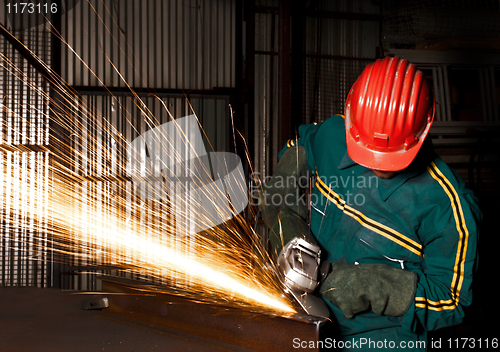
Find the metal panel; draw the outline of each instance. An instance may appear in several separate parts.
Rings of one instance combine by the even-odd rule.
[[[88,178],[116,176],[123,170],[124,152],[117,147],[117,133],[123,134],[129,141],[146,131],[143,112],[139,109],[137,100],[126,95],[115,97],[100,95],[74,96],[76,104],[71,114],[74,132],[71,136],[74,150],[73,167],[76,172],[90,180],[73,185],[75,194],[79,194],[83,204],[74,220],[94,225],[112,226],[109,222],[119,207],[103,195],[119,191],[123,197],[128,196],[124,212],[130,216],[134,211],[144,222],[150,220],[146,211],[134,209],[130,198],[133,193],[131,184],[121,185],[114,181],[92,181]],[[0,154],[1,200],[6,209],[0,214],[2,223],[0,250],[0,285],[31,285],[50,286],[50,263],[47,233],[43,222],[35,226],[25,219],[48,219],[50,214],[47,206],[50,193],[49,180],[49,154],[45,152],[14,152],[6,150]],[[2,147],[48,145],[48,83],[21,59],[2,38],[0,42],[2,65],[0,90],[2,107],[0,114]],[[215,151],[229,150],[229,96],[212,96],[208,97],[198,96],[192,98],[193,107],[203,125],[207,126],[207,141],[211,142]],[[110,259],[97,255],[95,260],[75,256],[70,264],[63,267],[61,287],[68,289],[89,290],[100,289],[93,271],[79,272],[97,264],[113,264]],[[192,114],[185,96],[164,96],[160,98],[143,95],[141,105],[147,107],[154,118],[154,124],[161,124],[171,119],[163,105],[163,101],[175,118]],[[25,32],[15,33],[49,65],[51,59],[46,54],[50,47],[49,32],[35,28]],[[119,75],[105,67],[103,57],[90,50],[83,50],[84,60],[104,69],[101,73],[106,76]],[[104,31],[86,9],[81,15],[73,17],[78,25],[88,20],[93,32]],[[62,64],[73,75],[87,72],[83,64],[67,61]],[[70,33],[77,45],[90,45],[84,39],[85,33],[74,28]],[[99,44],[110,56],[114,55],[113,47],[103,35]],[[81,84],[92,84],[91,74],[82,75]],[[103,214],[97,218],[85,218],[86,212]],[[231,70],[231,65],[220,63],[217,56],[217,64],[222,68]],[[37,85],[38,89],[27,87],[27,78]],[[106,274],[121,275],[115,270],[107,269]],[[103,3],[97,3],[98,11],[103,11]],[[141,79],[145,75],[141,72],[136,75],[136,79]],[[22,192],[28,185],[33,192]],[[144,56],[138,46],[138,56]],[[228,55],[224,50],[218,54]],[[221,75],[215,74],[215,78],[220,79]],[[93,243],[96,250],[99,244]]]
[[[46,226],[49,213],[46,205],[50,191],[48,186],[49,178],[48,169],[49,153],[43,150],[48,144],[48,97],[49,85],[42,75],[36,72],[12,47],[4,38],[0,36],[0,195],[0,203],[2,207],[0,214],[0,286],[34,286],[45,287],[50,285],[50,268],[47,261],[49,256]],[[28,22],[25,29],[14,30],[14,26],[3,12],[0,21],[37,55],[49,65],[50,57],[48,51],[50,47],[50,35],[43,25],[29,28]],[[0,5],[5,10],[3,0]]]
[[[69,84],[85,86],[112,85],[123,87],[127,84],[120,77],[121,73],[131,86],[155,88],[210,89],[216,87],[235,87],[235,1],[161,1],[155,0],[122,2],[96,0],[92,1],[80,1],[74,9],[65,13],[63,20],[63,34],[69,45],[63,45],[63,77]],[[149,128],[144,118],[146,114],[153,119],[152,125],[159,125],[171,119],[162,103],[166,105],[175,118],[193,114],[184,96],[164,96],[160,98],[142,95],[140,105],[149,109],[150,115],[139,108],[137,99],[123,94],[117,97],[89,94],[75,97],[76,105],[69,116],[73,151],[73,169],[84,181],[72,185],[82,204],[74,221],[93,226],[110,226],[114,213],[122,210],[130,216],[133,212],[144,222],[152,222],[147,211],[133,208],[130,199],[134,193],[133,185],[94,179],[118,176],[125,160],[124,151],[119,148],[117,134],[122,134],[129,142]],[[16,183],[8,184],[1,194],[7,205],[2,217],[2,248],[0,268],[3,285],[46,285],[47,276],[40,274],[40,270],[47,271],[46,264],[47,251],[38,254],[39,243],[29,224],[22,222],[26,213],[31,220],[33,211],[45,212],[39,216],[47,220],[48,175],[48,152],[25,153],[8,151],[0,155],[3,167],[1,177],[14,173]],[[48,95],[30,90],[25,81],[13,79],[6,69],[2,74],[1,94],[5,109],[0,110],[0,119],[3,123],[2,138],[7,145],[48,144]],[[215,151],[229,150],[229,96],[191,96],[194,110],[203,125],[207,127],[206,142],[210,141]],[[80,276],[80,272],[94,265],[113,263],[98,254],[94,259],[75,256],[67,266],[62,267],[62,287],[68,289],[91,290],[99,289],[93,270]],[[26,33],[18,32],[18,37],[41,55],[51,47],[49,32],[36,28]],[[26,62],[17,58],[13,61],[21,75],[26,73],[47,92],[49,86],[29,68]],[[35,198],[18,190],[32,180],[38,180],[38,175],[41,181]],[[123,197],[128,197],[125,209],[119,209],[110,197],[104,196],[120,191]],[[9,54],[10,46],[1,40],[2,54]],[[21,214],[14,219],[10,218],[11,208]],[[103,216],[89,218],[87,214],[97,213]],[[109,269],[105,273],[121,274]],[[49,57],[41,56],[50,65]],[[99,243],[94,243],[94,249],[99,248]],[[29,107],[32,103],[40,109]],[[156,205],[148,203],[145,208]]]
[[[48,268],[47,233],[42,232],[46,227],[48,212],[46,205],[49,193],[48,184],[48,152],[2,152],[0,156],[1,180],[0,201],[6,206],[0,215],[2,226],[1,230],[0,265],[0,284],[4,286],[34,286],[45,287],[49,285],[47,272]],[[34,220],[43,220],[35,225]],[[26,192],[27,187],[31,188],[31,192]]]
[[[211,89],[215,87],[235,87],[235,64],[236,60],[235,45],[236,6],[235,1],[221,0],[176,0],[172,1],[150,0],[106,1],[91,0],[81,1],[63,17],[63,34],[70,46],[81,58],[85,64],[68,48],[63,49],[63,77],[73,86],[98,86],[102,84],[123,87],[128,84],[135,87],[183,89]]]

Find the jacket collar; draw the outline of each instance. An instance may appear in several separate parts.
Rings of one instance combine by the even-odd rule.
[[[378,185],[379,195],[382,201],[386,201],[392,194],[408,180],[416,176],[421,173],[420,169],[411,166],[399,172],[391,179],[386,179],[378,178]],[[364,168],[364,167],[359,165],[350,158],[347,151],[338,165],[338,169],[345,169],[357,165]],[[365,168],[367,171],[371,172],[369,169]]]
[[[405,169],[397,173],[393,178],[389,179],[385,179],[379,178],[378,181],[378,185],[379,193],[381,200],[385,202],[393,193],[411,178],[417,176],[420,172],[412,170]]]
[[[345,169],[351,166],[356,165],[357,165],[349,156],[347,151],[346,151],[343,157],[338,165],[338,169]]]

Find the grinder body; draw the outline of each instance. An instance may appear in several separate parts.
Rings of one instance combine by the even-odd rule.
[[[309,315],[328,317],[329,313],[328,307],[322,299],[313,294],[320,282],[327,276],[330,264],[326,261],[321,262],[321,250],[319,246],[301,237],[295,237],[285,245],[278,256],[277,265],[280,275],[288,293],[292,295],[300,307]]]

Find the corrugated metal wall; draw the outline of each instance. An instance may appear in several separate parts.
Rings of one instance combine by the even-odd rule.
[[[231,145],[229,95],[204,94],[203,90],[218,88],[236,88],[236,0],[191,0],[163,1],[159,0],[89,1],[82,0],[62,16],[62,37],[67,40],[67,46],[62,45],[62,78],[83,93],[74,98],[84,109],[73,111],[73,117],[87,127],[78,132],[79,136],[70,136],[70,141],[83,140],[74,151],[74,170],[88,177],[90,181],[76,184],[74,189],[80,196],[83,214],[87,209],[102,212],[102,218],[86,220],[101,222],[111,219],[114,205],[105,200],[104,194],[124,189],[120,181],[97,181],[89,178],[103,176],[115,176],[124,162],[123,151],[120,159],[111,130],[101,129],[107,122],[130,141],[148,129],[136,100],[128,93],[122,94],[115,91],[115,96],[93,89],[103,85],[123,88],[127,85],[136,88],[177,90],[170,94],[160,92],[155,96],[140,94],[141,103],[152,112],[158,124],[168,121],[170,117],[159,100],[163,101],[176,119],[192,114],[191,105],[205,130],[207,149],[230,151]],[[49,152],[12,152],[3,150],[0,156],[2,181],[6,185],[0,196],[5,207],[1,215],[0,284],[51,286],[53,274],[61,288],[88,290],[99,289],[95,273],[104,271],[88,271],[90,264],[101,264],[74,258],[62,265],[56,265],[57,273],[52,273],[52,261],[47,245],[47,234],[33,234],[33,225],[23,218],[48,218],[47,199],[50,195]],[[2,145],[26,144],[47,146],[49,140],[48,99],[49,85],[39,74],[14,52],[10,44],[0,38],[2,65],[0,90],[2,107],[0,113]],[[50,34],[44,25],[13,33],[49,65],[51,49]],[[25,80],[15,78],[12,68],[18,69],[43,90],[46,95],[28,88]],[[34,193],[18,192],[25,185],[30,186],[32,181]],[[12,30],[7,14],[2,13],[2,23]],[[189,94],[189,103],[181,91],[197,90],[196,94]],[[125,189],[131,198],[133,184],[127,184]],[[13,219],[9,210],[16,210],[20,215]],[[146,214],[136,214],[146,222]],[[10,183],[10,174],[17,180]],[[12,66],[7,67],[8,60],[12,60]]]
[[[63,49],[63,77],[71,84],[86,92],[79,100],[85,104],[90,113],[79,117],[90,128],[82,131],[84,142],[75,151],[75,171],[84,172],[90,177],[117,176],[116,172],[124,168],[117,152],[113,153],[113,136],[109,130],[99,128],[108,122],[130,142],[149,128],[142,111],[145,107],[152,113],[158,126],[172,119],[159,99],[163,101],[175,119],[196,113],[204,130],[207,150],[230,150],[230,135],[229,96],[205,95],[201,92],[189,95],[189,103],[182,94],[159,93],[154,96],[141,94],[140,103],[133,96],[119,94],[115,96],[92,93],[92,86],[125,87],[155,89],[200,90],[218,88],[234,88],[236,84],[235,29],[236,10],[235,1],[229,0],[211,1],[207,0],[167,1],[153,0],[103,1],[79,1],[76,7],[63,18],[63,34],[76,55],[67,48]],[[133,208],[131,199],[134,195],[133,184],[117,185],[115,181],[89,182],[74,186],[81,196],[82,212],[98,203],[102,218],[88,221],[105,221],[113,218],[118,210],[106,201],[105,193],[122,192],[130,207],[124,211],[150,223],[147,210]],[[95,281],[96,271],[89,271],[88,263],[77,260],[66,268],[62,286],[73,289],[99,289],[99,281]],[[146,199],[145,207],[156,207]],[[107,271],[107,274],[122,275],[118,272]],[[188,252],[193,248],[184,248]]]
[[[109,86],[125,87],[124,78],[131,87],[185,89],[210,89],[216,87],[235,87],[235,28],[236,8],[234,0],[173,0],[169,1],[155,0],[128,0],[124,1],[108,0],[82,0],[67,14],[63,17],[63,34],[70,46],[89,67],[92,72],[68,49],[63,50],[63,76],[71,86],[99,86],[103,83]],[[120,72],[122,79],[116,71]]]
[[[45,287],[51,285],[50,251],[46,248],[49,244],[46,227],[49,216],[47,202],[50,192],[48,185],[49,178],[48,171],[49,153],[43,150],[49,143],[48,127],[49,109],[48,102],[49,86],[47,81],[29,65],[4,37],[0,37],[0,203],[2,207],[0,214],[0,285],[9,286],[34,286]],[[30,22],[21,23],[22,17],[18,18],[18,22],[11,21],[6,12],[1,12],[0,17],[1,23],[21,40],[46,63],[50,64],[50,34],[42,25],[30,27]],[[1,1],[0,6],[5,9],[5,2]]]

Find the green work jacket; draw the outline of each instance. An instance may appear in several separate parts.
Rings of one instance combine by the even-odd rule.
[[[390,179],[381,179],[375,176],[372,171],[353,162],[347,153],[344,120],[340,114],[319,123],[299,126],[299,140],[289,140],[280,155],[288,148],[297,144],[305,147],[308,166],[315,175],[313,192],[311,196],[311,230],[331,262],[344,262],[352,264],[373,263],[382,263],[418,273],[418,282],[414,301],[406,313],[399,317],[384,316],[368,311],[348,319],[339,308],[327,302],[340,328],[344,349],[361,350],[386,350],[406,348],[413,351],[426,350],[426,331],[459,324],[464,316],[464,308],[470,305],[472,297],[471,284],[477,261],[478,222],[482,216],[474,194],[465,187],[464,181],[433,152],[430,142],[425,143],[413,163]]]

